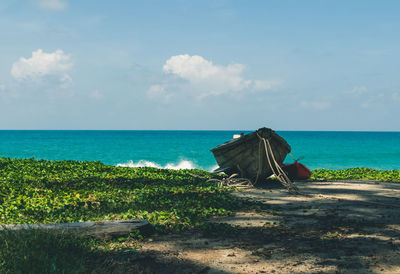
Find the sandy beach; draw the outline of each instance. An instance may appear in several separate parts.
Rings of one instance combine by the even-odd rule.
[[[191,233],[155,237],[144,240],[138,256],[126,263],[132,264],[132,272],[153,273],[400,273],[400,191],[400,184],[396,183],[365,181],[328,181],[324,182],[297,182],[302,194],[295,197],[279,186],[267,186],[263,188],[251,188],[233,193],[243,199],[257,200],[263,204],[259,210],[248,212],[238,212],[235,216],[212,219],[216,223],[226,223],[237,226],[236,231],[214,237],[206,237],[199,233]],[[123,264],[119,269],[127,271],[127,265]],[[119,266],[114,268],[118,272]]]

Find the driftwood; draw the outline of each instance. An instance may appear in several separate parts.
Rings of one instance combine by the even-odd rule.
[[[117,221],[106,221],[88,222],[66,223],[42,224],[20,224],[4,225],[0,225],[0,231],[5,229],[14,231],[23,230],[35,229],[36,230],[48,230],[60,232],[67,232],[83,234],[91,237],[102,238],[108,238],[125,235],[129,235],[130,232],[138,231],[142,234],[149,234],[152,230],[152,226],[145,220],[121,220]]]

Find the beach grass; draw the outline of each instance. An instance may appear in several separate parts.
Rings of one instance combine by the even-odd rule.
[[[140,235],[133,233],[124,237],[108,239],[96,239],[87,237],[83,235],[64,232],[60,233],[55,231],[31,230],[20,230],[16,231],[7,229],[0,231],[0,273],[108,273],[112,273],[117,266],[128,261],[136,258],[140,249],[140,245],[138,241],[141,237]],[[133,273],[142,271],[134,269],[138,265],[133,264]]]
[[[0,232],[0,273],[61,273],[66,270],[70,273],[77,273],[82,272],[86,269],[87,261],[91,254],[92,244],[91,240],[77,235],[67,234],[56,234],[50,231],[45,232],[43,231],[32,230],[12,231],[4,230]]]

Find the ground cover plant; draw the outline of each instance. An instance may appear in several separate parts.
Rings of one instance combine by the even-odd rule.
[[[218,176],[201,170],[171,170],[151,168],[133,168],[108,166],[98,162],[60,161],[49,161],[29,159],[16,159],[0,158],[0,224],[21,223],[50,223],[121,219],[147,219],[156,229],[157,233],[179,232],[190,229],[198,229],[209,235],[233,235],[237,231],[229,225],[208,223],[209,217],[229,215],[240,209],[256,209],[262,205],[237,199],[229,193],[233,190],[225,187],[218,187],[217,182],[208,182],[208,179]],[[0,231],[0,273],[54,273],[89,272],[97,268],[111,270],[116,266],[116,261],[134,257],[139,247],[136,238],[141,235],[135,235],[104,241],[93,240],[79,236],[27,231],[15,232],[7,231]],[[382,171],[359,168],[335,171],[327,170],[314,170],[311,180],[364,179],[400,182],[400,171]]]
[[[349,168],[351,169],[337,170],[333,170],[319,169],[313,170],[310,180],[368,180],[379,181],[396,182],[400,182],[400,170],[392,170],[386,171],[367,168]]]
[[[108,166],[98,162],[58,161],[49,161],[29,159],[16,159],[0,158],[0,224],[77,222],[86,221],[120,219],[147,219],[156,229],[157,233],[173,232],[206,227],[205,223],[209,217],[228,215],[245,205],[230,195],[231,189],[217,186],[217,182],[206,182],[211,178],[216,178],[213,174],[199,170],[183,170],[179,171],[153,168],[133,168]],[[83,271],[93,264],[94,257],[98,257],[99,250],[103,250],[101,258],[109,254],[107,250],[110,245],[118,248],[118,244],[131,251],[136,249],[136,244],[132,237],[116,239],[106,243],[91,242],[87,239],[79,239],[71,235],[60,236],[41,232],[24,232],[0,231],[0,272],[23,273],[30,268],[31,272],[58,273]],[[126,253],[117,248],[112,259]],[[39,269],[32,268],[33,265],[44,266]],[[64,256],[64,261],[60,260]]]
[[[229,194],[231,189],[218,187],[215,182],[207,182],[214,174],[199,170],[173,170],[150,168],[135,168],[108,166],[98,162],[58,161],[49,161],[29,159],[24,160],[0,158],[0,224],[17,223],[31,223],[74,222],[117,219],[146,219],[155,226],[164,230],[179,230],[199,226],[210,216],[231,214],[233,210],[240,207],[240,203]]]

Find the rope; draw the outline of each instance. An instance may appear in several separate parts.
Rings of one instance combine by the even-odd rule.
[[[277,162],[274,156],[274,154],[271,146],[269,140],[262,137],[257,133],[258,138],[260,139],[260,143],[263,142],[266,155],[268,162],[269,165],[273,173],[282,184],[287,188],[290,193],[294,194],[298,194],[299,192],[298,188],[292,183],[280,166]],[[261,169],[259,165],[259,170],[257,173],[257,181],[260,173],[261,173]],[[260,155],[259,156],[261,159]]]
[[[246,188],[252,187],[254,186],[250,180],[246,178],[234,178],[240,175],[236,174],[233,174],[227,178],[219,179],[210,179],[206,181],[209,182],[218,182],[218,186],[220,187],[225,186],[229,187]]]
[[[299,194],[298,188],[293,184],[277,162],[273,153],[269,140],[262,137],[257,133],[256,134],[260,140],[259,145],[259,156],[258,169],[255,181],[254,180],[255,185],[257,183],[262,172],[262,142],[267,159],[270,167],[273,173],[282,184],[287,188],[290,193],[295,194]],[[211,182],[213,181],[218,182],[220,187],[223,186],[245,188],[250,187],[254,187],[254,184],[249,179],[245,178],[234,178],[240,175],[237,174],[232,174],[230,177],[221,179],[210,179],[206,182]],[[238,170],[243,173],[239,166],[237,166]],[[289,154],[294,159],[293,155]]]
[[[294,161],[297,162],[297,158],[296,160],[293,155],[290,153],[289,154]]]

